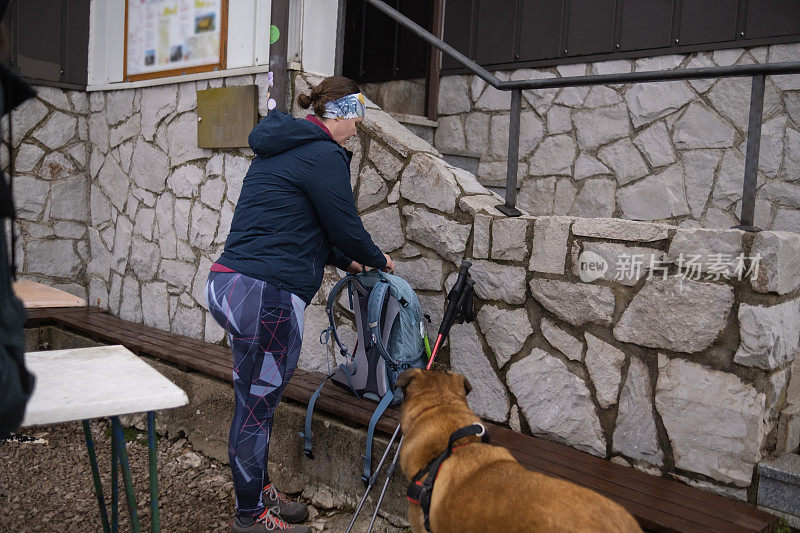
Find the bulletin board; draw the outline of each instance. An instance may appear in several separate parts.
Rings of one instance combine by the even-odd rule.
[[[226,58],[228,0],[125,0],[125,34],[124,81],[131,81],[225,69]]]

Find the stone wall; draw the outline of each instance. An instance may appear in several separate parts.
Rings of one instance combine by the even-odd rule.
[[[518,206],[538,215],[564,215],[662,221],[685,227],[729,228],[737,224],[741,200],[751,78],[736,78],[523,91]],[[760,228],[800,232],[800,75],[768,77],[766,86],[755,223]],[[484,186],[505,187],[510,102],[511,92],[495,90],[473,74],[443,77],[437,106],[441,115],[433,144],[442,151],[468,151],[480,158],[478,176]],[[495,73],[501,80],[535,79],[630,72],[800,60],[800,44],[785,45],[562,66],[545,69],[524,69]]]
[[[501,200],[479,184],[473,176],[442,161],[432,147],[407,136],[379,109],[369,109],[359,139],[349,147],[356,153],[351,168],[358,206],[366,225],[381,247],[395,257],[398,271],[419,292],[422,303],[433,313],[432,334],[441,318],[445,292],[454,281],[461,258],[470,258],[477,291],[475,324],[455,325],[441,360],[468,377],[474,387],[467,400],[481,416],[523,432],[540,435],[657,475],[664,475],[745,500],[756,463],[775,449],[778,417],[787,400],[786,390],[800,334],[800,236],[793,233],[681,228],[670,225],[605,218],[578,218],[559,216],[505,218],[493,207]],[[331,362],[332,347],[319,345],[319,332],[327,326],[323,298],[339,276],[331,271],[314,304],[307,308],[302,368],[324,371]],[[580,272],[579,258],[595,259],[609,266],[606,272]],[[617,271],[625,257],[640,257],[641,268]],[[756,272],[748,257],[762,257]],[[698,267],[687,277],[689,257]]]
[[[23,277],[39,280],[79,296],[86,296],[86,265],[89,260],[87,225],[89,215],[88,160],[87,142],[89,138],[88,118],[89,106],[86,92],[68,91],[46,87],[36,87],[38,95],[13,112],[11,149],[15,157],[14,193],[18,218],[15,228],[17,235],[17,266]],[[8,125],[4,118],[3,125],[4,138],[7,138]],[[7,157],[3,156],[3,168],[7,169]]]
[[[472,260],[477,292],[475,324],[455,326],[440,360],[468,376],[474,387],[468,402],[484,417],[523,432],[556,440],[596,455],[743,498],[751,485],[753,465],[776,448],[778,412],[783,408],[800,329],[800,272],[800,235],[776,232],[745,234],[735,230],[703,230],[640,222],[556,216],[505,218],[493,207],[502,200],[478,183],[473,175],[444,163],[436,149],[412,134],[371,103],[358,137],[351,140],[351,179],[361,216],[380,247],[396,259],[397,273],[409,281],[432,316],[431,334],[441,319],[445,294],[463,257]],[[207,87],[205,81],[140,89],[92,93],[88,99],[88,175],[84,197],[69,204],[85,213],[89,245],[84,278],[73,276],[60,255],[40,258],[58,279],[85,283],[90,301],[126,319],[212,342],[224,342],[223,333],[207,312],[203,291],[209,266],[221,251],[251,155],[249,150],[204,150],[196,148],[196,90]],[[332,347],[319,345],[319,333],[327,324],[322,301],[340,274],[331,268],[315,301],[306,311],[301,368],[323,370],[331,360]],[[642,270],[615,279],[609,271],[586,283],[576,269],[581,254],[615,265],[628,253],[649,259]],[[739,254],[764,258],[756,281],[727,279],[722,275],[738,265],[719,263],[723,254],[731,262]],[[702,268],[720,279],[709,281],[678,280],[676,261],[698,254]],[[261,86],[264,113],[264,80],[248,76],[208,82],[213,86],[255,83]],[[295,75],[295,93],[314,81]],[[24,247],[36,249],[37,238],[25,233]],[[36,263],[26,251],[25,274]],[[56,236],[52,241],[81,245]],[[18,195],[38,197],[24,189]],[[650,269],[660,274],[648,280]]]

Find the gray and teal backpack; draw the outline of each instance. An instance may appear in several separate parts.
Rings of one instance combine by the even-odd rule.
[[[379,402],[369,422],[362,480],[367,482],[371,473],[371,460],[372,444],[375,427],[381,416],[389,406],[396,406],[402,402],[402,391],[396,390],[394,385],[401,372],[412,367],[425,368],[424,319],[427,318],[422,309],[417,296],[406,281],[399,277],[374,270],[356,275],[348,275],[336,284],[328,298],[326,308],[330,325],[321,333],[320,342],[326,344],[332,334],[344,361],[329,372],[309,401],[306,415],[304,432],[299,435],[305,439],[304,454],[313,459],[311,435],[311,423],[314,406],[326,381],[330,379],[333,383],[349,390],[358,398],[365,398]],[[354,352],[350,353],[338,335],[334,318],[334,306],[340,293],[347,286],[350,309],[354,312],[357,336]]]

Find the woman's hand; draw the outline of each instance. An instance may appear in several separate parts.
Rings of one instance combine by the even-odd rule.
[[[362,272],[363,270],[363,266],[357,262],[353,260],[346,270],[347,274],[358,274]]]
[[[395,264],[394,262],[389,255],[384,253],[387,263],[385,267],[383,269],[384,272],[391,273],[393,272],[395,268]]]

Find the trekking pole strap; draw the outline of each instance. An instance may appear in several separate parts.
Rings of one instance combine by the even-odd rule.
[[[447,298],[447,305],[439,331],[440,335],[446,336],[457,314],[459,306],[459,302],[463,295],[465,289],[466,281],[469,277],[469,270],[472,265],[469,261],[464,260],[461,264],[457,280],[449,292]]]

